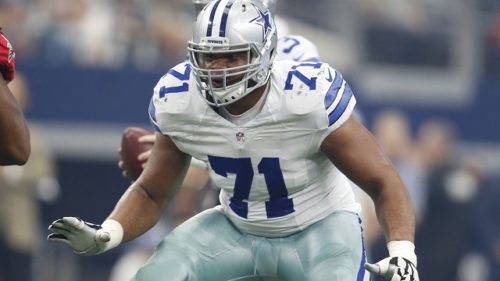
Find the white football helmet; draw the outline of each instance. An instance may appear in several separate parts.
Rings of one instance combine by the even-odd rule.
[[[272,15],[275,15],[276,11],[276,0],[262,0],[263,3],[266,8],[270,11]]]
[[[194,3],[196,15],[198,15],[205,6],[213,0],[192,0],[193,5]]]
[[[192,0],[192,2],[195,8],[196,16],[197,16],[206,5],[212,1],[213,0]],[[261,1],[266,8],[270,11],[273,16],[275,15],[276,11],[276,0],[261,0]]]
[[[188,43],[189,56],[194,76],[201,93],[209,104],[215,106],[225,106],[242,98],[252,91],[268,82],[272,65],[274,59],[277,40],[276,29],[272,15],[260,0],[218,0],[211,2],[202,10],[194,24],[193,38]],[[234,55],[246,53],[246,64],[236,67],[215,69],[206,67],[204,61],[210,56],[219,56],[230,57]]]

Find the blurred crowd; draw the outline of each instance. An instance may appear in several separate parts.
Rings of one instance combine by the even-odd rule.
[[[189,1],[181,0],[166,1],[152,0],[76,0],[72,1],[56,0],[1,0],[0,5],[0,22],[9,38],[13,41],[20,58],[40,61],[52,65],[76,64],[83,66],[97,65],[113,68],[132,66],[139,68],[161,68],[176,62],[185,57],[185,44],[191,33],[191,23],[195,14]],[[474,21],[470,23],[476,27],[476,38],[482,47],[484,70],[488,73],[498,73],[500,69],[499,59],[500,55],[500,5],[495,0],[483,0],[474,2],[445,0],[393,1],[360,0],[351,2],[320,0],[309,3],[297,0],[289,0],[278,5],[278,9],[282,15],[333,33],[360,32],[362,45],[362,59],[371,62],[403,65],[448,67],[453,61],[455,40],[460,29],[453,14],[465,12],[457,7],[457,3],[468,11],[473,10]],[[348,21],[345,16],[356,17],[357,27],[342,28]]]
[[[430,118],[415,125],[397,108],[380,111],[368,125],[395,165],[407,187],[414,204],[418,221],[416,241],[421,279],[428,281],[500,281],[500,204],[500,173],[489,173],[481,160],[461,149],[460,126],[448,120]],[[164,69],[186,58],[186,42],[190,36],[194,12],[190,0],[0,0],[0,25],[15,47],[19,62],[59,66],[94,67],[116,69],[132,67],[136,69]],[[450,64],[453,20],[447,10],[451,0],[392,1],[359,0],[354,2],[322,0],[315,1],[287,0],[279,2],[278,10],[284,15],[333,32],[340,32],[338,26],[343,23],[327,14],[339,7],[356,10],[362,25],[364,57],[365,61],[385,64],[402,64],[416,67],[424,65],[443,66]],[[56,276],[71,276],[77,278],[78,274],[60,274],[71,267],[60,266],[76,262],[69,254],[56,262],[47,257],[48,252],[40,219],[40,204],[57,201],[59,189],[56,163],[44,141],[34,128],[31,141],[36,147],[29,162],[24,168],[0,167],[0,281],[78,281]],[[203,181],[181,196],[179,206],[189,206],[166,215],[165,223],[150,233],[143,244],[132,244],[113,269],[109,280],[121,280],[148,257],[157,241],[174,226],[186,218],[215,203],[217,190],[208,182]],[[482,56],[484,75],[498,79],[500,72],[500,2],[496,0],[481,0],[470,4],[477,19],[477,39],[482,42]],[[374,261],[385,256],[385,244],[374,217],[372,203],[360,192],[359,199],[364,205],[363,217],[368,254]],[[10,86],[23,105],[28,105],[29,84],[20,75]]]
[[[112,0],[77,0],[73,1],[55,0],[1,0],[0,5],[0,22],[16,49],[20,60],[38,60],[44,63],[55,66],[74,64],[81,66],[101,66],[113,68],[125,67],[132,65],[138,68],[150,68],[168,65],[185,56],[185,44],[190,35],[191,24],[194,13],[188,1],[128,0],[124,1]]]
[[[453,20],[449,11],[453,5],[453,1],[443,0],[425,1],[395,1],[391,0],[381,1],[363,0],[361,7],[363,17],[367,23],[364,27],[366,55],[367,60],[372,62],[421,66],[449,66],[451,62],[453,37]]]
[[[498,245],[500,238],[500,228],[492,216],[498,215],[499,208],[493,201],[498,199],[498,175],[487,175],[481,160],[470,154],[464,154],[459,151],[457,144],[460,138],[459,129],[449,121],[438,119],[430,119],[420,124],[413,134],[410,122],[402,112],[390,109],[379,112],[373,121],[372,131],[392,161],[406,185],[413,202],[417,217],[416,243],[420,277],[424,280],[455,280],[465,281],[498,280],[500,264]],[[377,226],[369,222],[367,240],[369,255],[376,259],[385,256],[385,241],[373,228]]]
[[[497,77],[500,72],[500,8],[498,8],[499,4],[497,2],[495,7],[492,3],[493,9],[489,11],[492,12],[487,23],[486,43],[484,49],[485,73],[490,75],[492,77]]]

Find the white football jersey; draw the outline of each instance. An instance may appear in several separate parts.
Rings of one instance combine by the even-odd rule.
[[[221,188],[220,201],[224,211],[230,220],[243,232],[268,237],[286,236],[301,230],[325,217],[336,210],[360,211],[356,202],[348,180],[319,149],[325,137],[344,123],[351,114],[356,102],[351,89],[339,72],[324,63],[295,63],[291,61],[276,61],[271,72],[271,82],[262,108],[254,118],[241,125],[236,125],[218,114],[217,109],[209,106],[198,91],[189,63],[181,63],[169,71],[156,85],[149,111],[150,117],[157,130],[171,138],[180,150],[207,163],[210,167],[211,177],[217,186]]]
[[[289,60],[297,62],[320,62],[318,51],[316,47],[312,42],[305,38],[301,36],[295,35],[288,35],[279,38],[277,44],[277,49],[276,60]],[[203,161],[197,159],[193,157],[191,161],[191,165],[197,166],[203,168],[207,168]]]
[[[312,42],[305,38],[301,36],[295,35],[288,35],[279,38],[277,42],[277,52],[275,60],[290,60],[298,62],[320,62],[318,51],[316,47]]]

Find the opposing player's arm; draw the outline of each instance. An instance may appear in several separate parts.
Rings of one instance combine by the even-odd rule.
[[[22,111],[9,89],[8,89],[6,80],[0,74],[0,134],[1,138],[0,149],[0,165],[22,165],[27,161],[30,153],[30,137],[28,127]]]
[[[402,240],[413,241],[414,237],[415,220],[411,202],[403,183],[397,172],[369,131],[355,119],[352,115],[344,124],[325,138],[321,145],[321,149],[338,168],[366,192],[370,195],[376,206],[378,219],[385,231],[387,241]]]
[[[22,110],[6,84],[14,79],[15,71],[15,52],[10,42],[4,35],[0,27],[0,165],[23,165],[27,160],[30,153],[30,141],[28,128]]]
[[[122,226],[124,231],[123,241],[131,240],[145,232],[157,222],[162,212],[177,192],[183,181],[190,162],[190,156],[180,151],[169,136],[156,133],[156,140],[150,157],[144,170],[141,175],[129,188],[122,197],[108,218],[118,221]]]

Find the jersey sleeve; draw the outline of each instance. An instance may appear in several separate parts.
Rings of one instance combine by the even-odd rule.
[[[150,103],[148,109],[148,113],[150,122],[156,132],[161,132],[161,131],[158,125],[157,120],[156,113],[156,109],[154,103],[154,96],[153,96],[150,101]]]
[[[149,119],[151,124],[154,128],[156,132],[161,132],[161,130],[158,123],[157,112],[157,107],[161,106],[160,95],[160,90],[166,82],[166,76],[169,74],[167,73],[160,79],[154,88],[152,97],[151,98],[149,105],[148,110]]]
[[[325,137],[337,129],[350,117],[356,104],[356,100],[349,85],[344,79],[341,73],[330,66],[326,63],[320,63],[308,62],[296,63],[289,61],[279,61],[275,63],[275,74],[277,82],[274,91],[277,93],[283,92],[282,99],[285,101],[284,112],[290,115],[284,119],[291,122],[282,125],[294,130],[309,132],[310,148],[313,151],[317,151]]]
[[[327,121],[327,125],[321,133],[320,139],[320,143],[331,133],[340,127],[352,115],[356,103],[356,99],[350,86],[344,79],[341,73],[328,65],[324,73],[325,77],[323,78],[327,83],[325,89],[327,89],[324,93],[324,109],[324,116]]]
[[[149,120],[156,131],[159,132],[166,133],[165,130],[168,124],[166,117],[170,113],[179,112],[185,110],[189,101],[188,97],[190,73],[191,68],[189,63],[181,63],[169,70],[158,82],[154,88],[152,97],[148,109]]]

